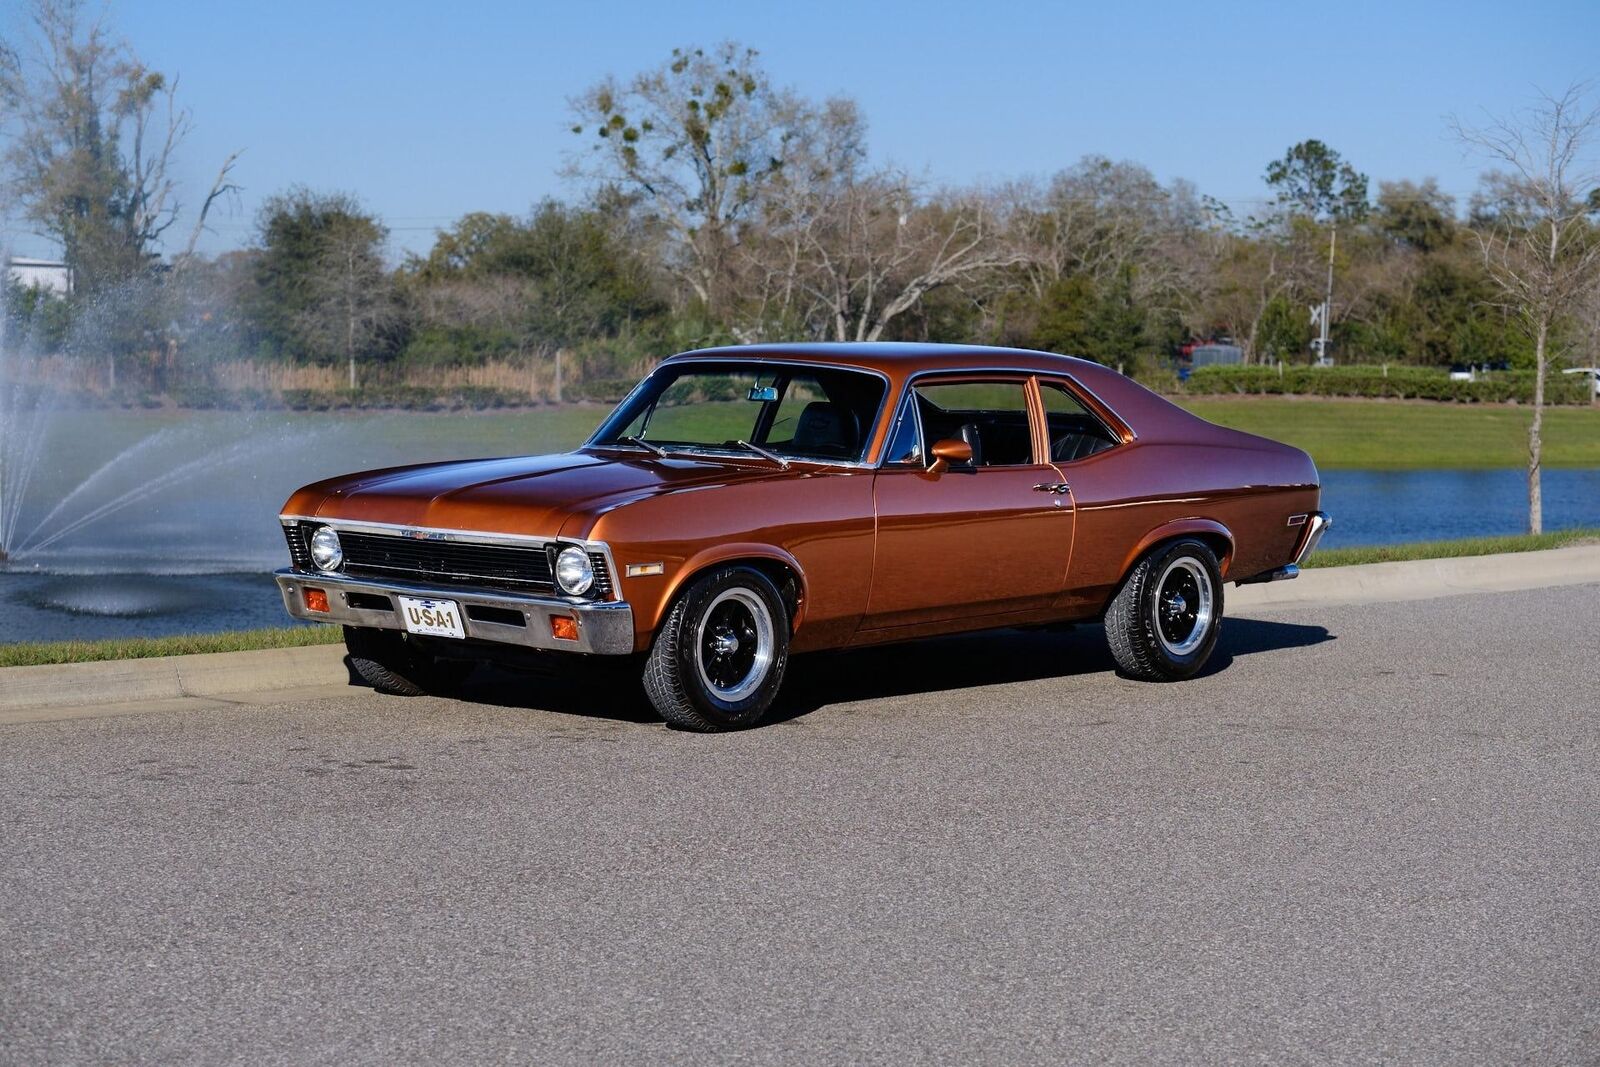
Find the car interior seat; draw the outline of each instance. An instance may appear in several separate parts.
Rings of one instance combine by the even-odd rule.
[[[974,467],[983,466],[983,450],[980,430],[976,423],[966,423],[961,426],[959,430],[960,439],[970,446],[972,458],[970,465]]]
[[[792,449],[797,452],[837,456],[843,458],[855,456],[860,447],[860,430],[855,413],[849,409],[828,401],[814,401],[806,405],[798,420],[791,444]]]

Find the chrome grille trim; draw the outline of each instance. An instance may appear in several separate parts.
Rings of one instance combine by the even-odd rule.
[[[436,528],[299,515],[280,515],[294,568],[309,574],[322,574],[312,566],[307,539],[309,530],[324,524],[338,532],[345,547],[345,563],[335,574],[402,579],[412,578],[465,586],[496,586],[567,597],[554,586],[551,547],[574,545],[587,551],[595,570],[595,585],[588,594],[568,600],[617,600],[610,549],[605,543],[577,539]],[[513,573],[507,573],[506,561],[520,564]]]

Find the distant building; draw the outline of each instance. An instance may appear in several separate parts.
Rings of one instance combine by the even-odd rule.
[[[1210,365],[1243,364],[1243,352],[1240,346],[1214,343],[1195,346],[1189,353],[1191,368],[1197,368]]]
[[[62,296],[70,294],[73,289],[73,279],[71,269],[63,262],[43,259],[22,257],[10,257],[5,262],[6,278],[24,288],[34,287]]]

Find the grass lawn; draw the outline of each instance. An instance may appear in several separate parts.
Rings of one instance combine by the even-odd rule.
[[[1335,567],[1382,562],[1450,558],[1531,551],[1600,543],[1600,529],[1583,528],[1533,535],[1528,534],[1472,538],[1455,540],[1410,543],[1388,546],[1359,546],[1317,551],[1305,563],[1306,568]]]
[[[342,628],[317,625],[170,637],[8,644],[0,645],[0,668],[107,660],[122,660],[205,653],[243,651],[331,644],[342,641]]]
[[[1184,399],[1181,404],[1199,416],[1220,424],[1290,443],[1306,450],[1322,469],[1464,469],[1517,468],[1525,466],[1530,409],[1509,405],[1476,405],[1402,401],[1244,397]],[[1600,467],[1600,408],[1547,408],[1544,435],[1544,465],[1551,467]]]

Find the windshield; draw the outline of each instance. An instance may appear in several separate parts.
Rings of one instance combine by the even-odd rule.
[[[721,361],[664,364],[640,385],[603,424],[589,443],[593,445],[629,444],[630,437],[669,451],[676,449],[751,452],[750,444],[784,457],[855,462],[861,460],[886,389],[882,379],[867,372],[821,367]]]

